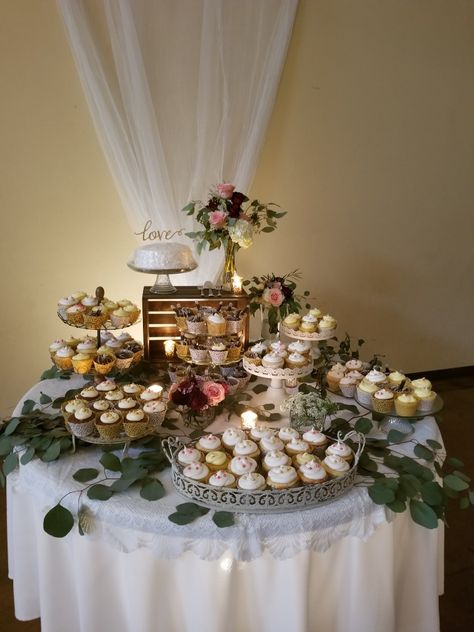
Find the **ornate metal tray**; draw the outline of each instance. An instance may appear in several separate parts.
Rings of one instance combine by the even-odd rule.
[[[331,330],[330,333],[323,333],[323,334],[315,332],[311,333],[305,332],[298,330],[294,330],[286,327],[285,325],[281,324],[280,327],[280,333],[284,333],[288,337],[296,339],[312,341],[318,341],[327,340],[333,338],[335,334],[336,329]]]
[[[273,369],[258,365],[258,366],[248,361],[244,355],[243,358],[243,368],[249,373],[261,377],[271,379],[271,378],[284,379],[299,377],[302,377],[310,374],[314,367],[313,361],[300,368],[279,368]]]
[[[350,434],[357,440],[358,444],[353,464],[349,471],[344,475],[319,484],[308,484],[281,491],[271,490],[256,491],[252,492],[233,488],[220,489],[207,484],[200,483],[183,475],[181,466],[177,463],[177,453],[186,445],[193,445],[195,442],[187,443],[176,437],[170,437],[162,441],[163,449],[171,465],[172,481],[177,491],[187,498],[209,508],[234,512],[255,513],[285,513],[310,509],[322,503],[334,500],[352,488],[356,477],[358,460],[365,444],[365,436],[354,431]]]

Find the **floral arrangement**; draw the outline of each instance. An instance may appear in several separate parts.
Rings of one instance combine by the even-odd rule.
[[[224,382],[210,381],[200,376],[191,374],[182,381],[172,385],[169,393],[170,397],[174,404],[187,407],[193,412],[198,414],[203,412],[211,407],[214,407],[224,400],[228,392],[228,387]]]
[[[335,414],[340,408],[338,404],[324,397],[320,393],[314,392],[305,393],[299,392],[286,400],[280,405],[281,411],[289,415],[291,419],[291,425],[296,428],[299,428],[311,425],[321,430],[323,429],[326,416]]]
[[[192,201],[181,210],[191,216],[196,213],[196,220],[204,226],[203,230],[186,233],[188,237],[197,241],[197,250],[199,255],[207,243],[210,250],[233,244],[235,249],[251,247],[253,240],[254,234],[261,232],[272,232],[276,227],[276,220],[284,216],[287,212],[274,210],[279,206],[273,203],[263,204],[257,199],[249,203],[249,198],[244,194],[235,190],[235,186],[228,183],[222,183],[211,190],[209,200],[204,204],[200,201]]]
[[[247,293],[250,299],[249,309],[251,314],[254,315],[258,309],[263,309],[268,317],[269,333],[276,333],[278,329],[278,323],[286,317],[289,313],[298,312],[302,309],[301,302],[304,298],[309,296],[309,292],[305,291],[301,297],[296,294],[296,280],[300,280],[301,276],[300,271],[296,270],[280,277],[272,273],[261,277],[254,276],[251,280],[245,280],[242,285],[247,286]],[[310,305],[305,305],[309,309]]]

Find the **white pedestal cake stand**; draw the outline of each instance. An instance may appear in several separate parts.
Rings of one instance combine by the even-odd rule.
[[[252,375],[262,378],[271,380],[267,393],[267,399],[270,399],[273,403],[278,402],[286,398],[286,394],[283,386],[283,382],[288,379],[304,377],[310,374],[314,367],[313,361],[300,368],[283,368],[273,369],[253,364],[247,360],[243,355],[243,367],[246,372]]]
[[[171,282],[169,275],[190,272],[197,268],[197,264],[185,268],[167,269],[152,269],[137,267],[131,260],[127,264],[129,268],[137,272],[153,274],[157,275],[154,285],[150,288],[150,292],[156,294],[171,294],[177,291]]]

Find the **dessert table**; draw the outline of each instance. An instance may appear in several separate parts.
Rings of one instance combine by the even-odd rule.
[[[90,446],[51,464],[36,460],[8,475],[7,498],[8,550],[9,575],[14,581],[15,614],[20,621],[41,617],[42,632],[103,632],[147,632],[153,630],[176,632],[203,630],[208,632],[275,631],[307,632],[315,630],[326,632],[434,632],[439,629],[438,598],[443,588],[443,526],[430,531],[414,523],[408,512],[397,514],[371,502],[365,487],[357,485],[339,499],[305,511],[274,515],[237,514],[234,526],[219,529],[211,520],[212,512],[185,526],[174,525],[167,518],[184,499],[172,487],[169,469],[157,474],[167,493],[157,502],[148,502],[132,489],[103,502],[80,498],[87,509],[87,533],[81,537],[76,526],[64,539],[53,538],[43,531],[43,516],[65,493],[82,487],[71,476],[80,467],[97,467],[100,449]],[[70,381],[46,380],[33,387],[23,398],[39,401],[40,391],[55,398],[85,382],[75,375]],[[416,423],[414,439],[442,439],[434,419],[429,417]],[[61,502],[76,514],[79,494],[71,494]],[[218,418],[209,429],[220,430],[228,423]],[[13,414],[19,414],[21,401]]]

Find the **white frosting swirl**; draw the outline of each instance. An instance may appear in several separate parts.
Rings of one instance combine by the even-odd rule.
[[[106,379],[96,385],[96,389],[101,392],[108,392],[112,390],[116,389],[116,384],[113,380],[107,379]]]
[[[201,455],[200,451],[195,448],[189,447],[184,447],[178,454],[178,461],[183,464],[189,464],[195,462],[201,461]]]
[[[210,434],[200,438],[198,443],[203,449],[208,450],[217,450],[221,445],[220,438],[212,434]]]
[[[295,438],[293,438],[286,446],[287,449],[296,452],[308,452],[309,450],[309,444],[305,441],[301,439]]]
[[[208,467],[204,464],[200,462],[193,462],[184,467],[183,473],[185,476],[193,479],[200,480],[207,477],[209,473]]]
[[[296,439],[300,436],[298,431],[295,429],[291,427],[286,426],[281,428],[278,433],[279,438],[287,442],[291,441],[292,439]]]
[[[266,454],[264,458],[264,463],[268,468],[272,468],[277,467],[281,465],[288,465],[291,461],[290,457],[286,454],[280,450],[274,450],[276,451],[271,451]]]
[[[235,444],[234,449],[234,456],[247,456],[254,453],[258,450],[258,446],[254,441],[250,440],[243,440]]]
[[[312,428],[303,434],[302,439],[312,444],[321,445],[327,443],[327,439],[325,435],[316,429]]]
[[[132,422],[140,422],[144,420],[145,420],[145,414],[143,410],[139,408],[134,410],[129,411],[126,415],[126,420]]]
[[[80,394],[82,398],[90,399],[98,397],[99,394],[97,390],[94,386],[90,386],[81,390]]]
[[[326,472],[320,463],[314,460],[312,460],[300,466],[300,471],[303,476],[308,479],[317,481],[326,478]]]
[[[254,472],[257,468],[257,463],[254,458],[243,456],[237,456],[232,458],[229,465],[229,469],[236,475],[241,476],[245,474],[250,472]]]
[[[268,477],[272,482],[279,484],[289,484],[294,482],[297,478],[297,473],[295,469],[291,466],[282,465],[271,469],[269,472]]]
[[[104,424],[110,424],[118,422],[120,420],[120,416],[117,412],[113,411],[108,411],[110,412],[105,412],[101,414],[100,418],[100,422]]]
[[[250,491],[254,491],[263,488],[265,485],[265,479],[261,474],[253,472],[243,474],[239,479],[238,484],[239,488]]]
[[[235,476],[228,472],[224,470],[219,470],[212,475],[209,479],[209,484],[218,487],[224,487],[229,486],[234,484],[235,480]]]
[[[261,423],[257,423],[254,428],[251,429],[250,434],[253,439],[259,440],[270,435],[274,434],[273,430],[267,426]]]
[[[85,406],[77,408],[74,414],[74,418],[79,421],[84,421],[90,419],[93,415],[92,411],[90,410]]]
[[[228,428],[224,431],[222,439],[224,443],[229,446],[233,447],[237,443],[245,439],[245,434],[243,430],[236,428]]]
[[[263,452],[268,452],[280,450],[284,449],[284,443],[278,436],[274,435],[263,437],[260,441],[260,446]]]
[[[349,446],[341,441],[337,441],[339,442],[333,444],[327,448],[326,453],[328,455],[334,455],[338,456],[342,458],[344,457],[348,457],[352,455],[352,451]]]
[[[339,456],[332,454],[327,456],[323,461],[323,463],[333,470],[338,471],[348,471],[350,467],[348,462],[343,459]]]
[[[137,404],[136,400],[131,397],[121,399],[118,404],[118,408],[125,410],[130,409],[131,409],[137,406]]]

